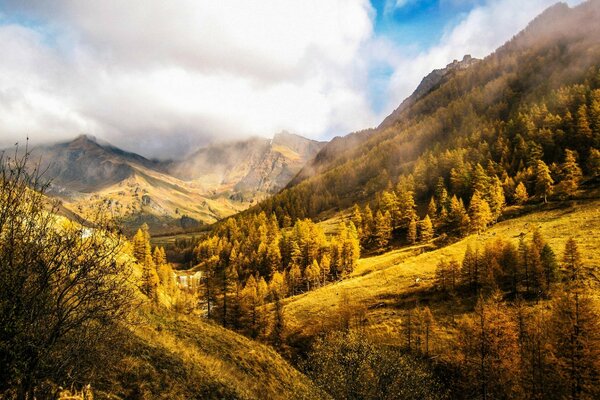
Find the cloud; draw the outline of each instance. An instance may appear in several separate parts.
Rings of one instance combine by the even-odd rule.
[[[176,157],[210,141],[246,137],[250,135],[270,136],[281,129],[323,139],[376,125],[414,90],[424,75],[468,53],[481,58],[507,40],[554,0],[489,0],[477,5],[456,24],[447,28],[439,43],[428,49],[400,47],[390,38],[374,33],[375,12],[368,0],[246,1],[146,0],[85,2],[76,0],[43,1],[39,0],[4,0],[0,5],[0,45],[3,50],[3,60],[0,64],[0,147],[28,136],[35,142],[66,140],[80,133],[87,133],[148,156]],[[414,0],[392,2],[394,7],[403,7]]]
[[[80,132],[89,133],[125,147],[153,156],[171,156],[211,140],[257,135],[269,136],[283,129],[315,137],[341,134],[377,123],[367,99],[366,63],[361,61],[361,53],[373,34],[373,11],[367,0],[286,2],[276,0],[199,2],[191,0],[165,1],[119,1],[85,2],[64,0],[51,3],[39,1],[5,1],[0,28],[0,45],[11,54],[0,66],[0,142],[23,139],[27,133],[35,140],[67,139]]]

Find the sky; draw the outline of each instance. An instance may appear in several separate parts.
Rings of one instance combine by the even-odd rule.
[[[234,140],[256,135],[268,137],[283,130],[321,140],[376,126],[410,94],[426,74],[468,54],[481,59],[512,37],[555,0],[265,0],[214,1],[178,0],[54,0],[0,0],[0,147],[29,139],[33,144],[66,140],[85,133],[148,157],[177,158],[211,142]],[[568,0],[571,7],[582,0]]]

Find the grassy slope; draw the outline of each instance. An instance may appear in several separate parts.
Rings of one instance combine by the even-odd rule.
[[[345,280],[286,300],[284,310],[291,333],[309,336],[335,322],[341,295],[345,290],[352,303],[367,308],[367,324],[371,332],[385,339],[398,338],[402,308],[413,305],[415,299],[428,303],[436,300],[430,291],[437,263],[444,257],[453,257],[460,261],[468,244],[475,245],[499,237],[517,242],[521,234],[530,234],[535,227],[539,228],[560,259],[565,243],[569,236],[574,236],[578,241],[583,258],[592,282],[599,283],[600,275],[594,268],[600,265],[600,199],[580,200],[567,203],[534,207],[525,214],[499,223],[481,235],[471,235],[451,245],[430,252],[431,246],[418,245],[391,251],[382,255],[360,259],[356,270]],[[430,305],[436,317],[448,317],[450,311],[448,302],[438,302]]]
[[[188,399],[194,398],[279,399],[320,399],[325,397],[308,379],[292,367],[270,347],[260,344],[219,326],[196,318],[172,314],[164,310],[156,312],[145,311],[144,323],[133,329],[133,337],[125,346],[126,355],[117,366],[117,372],[108,379],[104,386],[108,388],[108,392],[99,393],[99,398],[137,398]]]

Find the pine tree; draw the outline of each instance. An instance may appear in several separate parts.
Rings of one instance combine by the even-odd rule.
[[[430,215],[426,215],[424,219],[420,221],[420,237],[421,241],[426,242],[432,239],[434,235],[433,225],[429,216]]]
[[[594,177],[600,176],[600,150],[599,150],[595,148],[591,148],[590,151],[588,158],[587,165],[588,170],[591,176],[596,176]]]
[[[526,188],[523,182],[519,182],[519,183],[515,189],[514,194],[515,203],[519,205],[523,204],[524,203],[528,200],[529,196],[527,192]]]
[[[475,191],[471,200],[469,208],[469,214],[471,225],[471,230],[478,233],[486,229],[492,220],[492,213],[488,204],[479,191]]]
[[[318,287],[320,280],[321,274],[321,270],[317,261],[318,260],[313,260],[313,264],[304,271],[306,284],[307,284],[307,292],[314,288]]]
[[[584,399],[600,398],[600,388],[598,381],[600,374],[598,367],[600,363],[600,316],[598,312],[598,306],[590,296],[577,290],[564,293],[557,299],[553,307],[553,314],[551,318],[553,364],[557,367],[559,383],[555,389],[558,393],[554,393],[557,398]]]
[[[386,249],[391,238],[392,233],[391,218],[389,213],[382,214],[381,211],[377,211],[375,219],[375,230],[374,235],[375,245],[378,250],[382,250]]]
[[[570,237],[566,242],[565,249],[563,255],[563,262],[569,281],[576,285],[578,284],[581,278],[581,271],[582,267],[581,256],[576,242],[574,238]]]
[[[416,243],[417,237],[417,222],[416,218],[413,218],[409,223],[407,233],[407,238],[408,242],[412,244]]]
[[[576,152],[567,149],[565,152],[565,160],[561,167],[561,171],[562,179],[560,183],[561,190],[565,195],[569,196],[573,196],[576,192],[579,186],[579,184],[582,178],[582,172],[578,165],[576,160],[577,156]]]
[[[488,196],[489,200],[489,206],[491,210],[492,214],[492,220],[496,222],[501,215],[505,207],[506,203],[504,189],[500,180],[497,176],[493,177]]]
[[[470,224],[470,219],[461,200],[458,200],[454,194],[450,201],[450,208],[447,219],[449,227],[453,230],[458,232],[461,235],[466,233]]]
[[[552,185],[555,183],[550,174],[550,170],[546,164],[542,160],[538,160],[536,165],[535,178],[535,188],[536,194],[543,198],[545,203],[547,203],[547,196],[552,193]]]
[[[577,131],[578,135],[582,137],[587,139],[592,137],[592,132],[589,121],[588,116],[587,105],[583,104],[577,109]]]

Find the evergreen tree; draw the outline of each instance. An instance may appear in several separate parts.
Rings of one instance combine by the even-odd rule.
[[[524,203],[528,200],[529,196],[527,192],[526,188],[523,182],[519,182],[519,183],[515,189],[514,195],[515,203],[519,205],[523,204]]]
[[[581,278],[581,273],[582,265],[581,256],[576,242],[574,238],[570,237],[566,242],[565,249],[563,255],[563,262],[566,272],[568,280],[576,285],[577,285]]]
[[[392,235],[391,218],[389,212],[382,214],[381,211],[377,211],[375,219],[375,230],[374,235],[375,245],[378,250],[383,250],[387,247]]]
[[[407,238],[408,242],[412,244],[416,243],[417,237],[417,222],[416,218],[413,218],[409,223],[407,233]]]
[[[562,179],[560,183],[561,192],[568,196],[573,196],[576,192],[579,186],[579,184],[582,178],[582,172],[578,165],[576,160],[577,156],[575,152],[567,149],[565,152],[565,160],[561,167],[561,171]]]
[[[433,225],[429,216],[430,215],[426,215],[424,219],[420,221],[420,237],[421,241],[426,242],[432,239],[434,235]]]
[[[595,148],[591,148],[590,151],[588,158],[587,165],[588,170],[590,174],[590,175],[595,177],[600,176],[600,150],[599,150]]]
[[[543,198],[545,203],[547,203],[547,196],[552,193],[552,185],[555,183],[550,174],[550,170],[546,164],[542,160],[538,160],[536,165],[535,176],[535,188],[536,194]]]
[[[479,191],[475,191],[471,200],[469,208],[469,214],[471,226],[471,230],[478,233],[486,229],[492,220],[493,217],[489,205],[485,199],[484,199]]]

